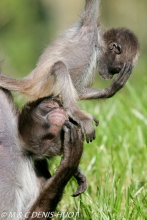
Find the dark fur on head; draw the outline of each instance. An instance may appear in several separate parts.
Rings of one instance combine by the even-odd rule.
[[[98,70],[100,74],[104,79],[108,79],[112,78],[114,74],[119,73],[123,67],[125,63],[131,63],[133,68],[137,62],[140,50],[140,47],[139,42],[137,38],[133,32],[128,29],[124,28],[119,28],[115,29],[113,28],[103,33],[103,40],[104,42],[103,53],[101,53],[100,58],[98,62]]]
[[[132,62],[132,60],[134,57],[139,55],[140,47],[139,41],[138,40],[134,33],[130,30],[126,28],[120,28],[114,29],[114,28],[105,32],[103,38],[104,36],[104,40],[107,44],[108,45],[113,42],[115,42],[120,43],[123,56],[123,60],[127,62]]]

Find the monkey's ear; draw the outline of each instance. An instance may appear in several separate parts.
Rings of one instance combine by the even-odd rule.
[[[109,49],[113,51],[117,54],[121,54],[122,50],[122,48],[120,44],[116,42],[113,42],[109,44]]]

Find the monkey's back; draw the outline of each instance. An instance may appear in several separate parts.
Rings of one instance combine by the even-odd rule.
[[[55,63],[59,62],[63,62],[66,66],[71,78],[74,85],[77,91],[83,88],[83,87],[87,87],[91,85],[93,81],[96,65],[96,61],[97,53],[95,50],[95,43],[93,39],[95,35],[94,31],[90,31],[84,27],[80,28],[79,26],[72,28],[67,31],[49,46],[44,52],[40,58],[35,69],[24,79],[29,81],[30,85],[28,89],[29,95],[29,99],[37,99],[42,97],[51,95],[55,95],[54,90],[55,77],[52,73],[52,69]]]

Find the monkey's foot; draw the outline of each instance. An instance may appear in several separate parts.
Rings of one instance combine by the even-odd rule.
[[[96,126],[98,126],[99,123],[98,120],[92,117],[92,119],[87,118],[80,121],[79,124],[81,126],[83,134],[84,134],[86,138],[86,141],[87,143],[91,142],[96,138],[95,131],[93,124],[93,120],[94,121]]]
[[[87,188],[86,178],[83,173],[82,173],[80,169],[79,168],[74,176],[75,177],[77,181],[79,186],[78,187],[77,191],[71,196],[75,197],[78,196],[84,192]]]
[[[69,117],[70,121],[75,122],[76,125],[76,123],[81,127],[82,131],[82,132],[85,136],[86,137],[86,141],[87,143],[92,142],[95,138],[95,128],[94,130],[93,121],[97,127],[99,123],[99,121],[91,115],[82,111],[76,111],[73,113],[72,113],[69,111],[67,112]]]

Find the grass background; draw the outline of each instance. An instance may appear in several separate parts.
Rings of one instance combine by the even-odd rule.
[[[82,103],[81,107],[99,118],[100,122],[99,127],[96,128],[97,138],[90,144],[85,144],[85,149],[81,163],[81,167],[86,175],[88,183],[88,189],[82,196],[75,198],[69,197],[76,188],[76,185],[73,180],[69,183],[62,201],[58,208],[60,211],[79,212],[81,214],[76,218],[72,219],[77,219],[120,220],[140,220],[147,219],[147,199],[146,195],[147,189],[147,136],[146,138],[147,120],[146,81],[143,82],[141,88],[140,85],[135,86],[130,82],[128,82],[123,91],[112,98],[108,100]]]
[[[147,68],[146,60],[147,52],[147,41],[146,43],[147,30],[146,26],[147,18],[146,12],[147,4],[147,0],[122,0],[118,1],[112,0],[102,0],[101,13],[101,19],[106,27],[124,26],[132,29],[137,35],[141,44],[141,55],[137,66],[133,71],[131,77],[124,88],[112,98],[107,100],[85,101],[79,103],[80,107],[93,115],[99,119],[100,123],[96,129],[97,139],[90,144],[85,144],[84,151],[80,166],[87,177],[88,187],[87,191],[81,196],[73,199],[71,195],[76,189],[77,185],[74,179],[71,180],[65,190],[63,198],[58,207],[57,212],[79,212],[79,216],[76,217],[64,218],[60,216],[54,219],[103,220],[142,220],[147,219],[147,199],[146,195],[147,189],[147,137],[146,133],[147,127],[147,76],[146,72]],[[9,0],[1,0],[0,5],[0,62],[2,71],[7,75],[15,77],[22,77],[31,71],[34,67],[45,46],[50,42],[56,38],[60,31],[72,25],[77,19],[84,5],[84,0],[76,0],[72,1],[64,0],[17,0],[13,1]],[[101,88],[108,86],[111,82],[104,82],[97,74],[94,87]],[[60,158],[50,163],[53,171],[55,170],[59,162]],[[19,96],[15,99],[19,102]]]
[[[138,84],[136,79],[133,78],[134,74],[138,74],[142,68],[141,76],[145,76],[146,72],[146,66],[140,61],[134,70],[130,79],[122,90],[111,99],[104,100],[90,101],[79,103],[81,108],[89,112],[99,119],[100,123],[96,130],[96,140],[89,144],[85,143],[84,152],[80,166],[87,177],[88,187],[87,191],[82,195],[76,198],[71,197],[77,186],[74,178],[70,181],[66,189],[62,200],[58,207],[57,212],[69,212],[80,213],[77,217],[70,218],[68,219],[89,220],[143,220],[147,219],[147,166],[147,137],[146,133],[147,127],[147,90],[146,86],[147,82],[146,76],[142,79],[138,78]],[[58,163],[56,162],[52,167],[55,169]],[[66,219],[60,216],[54,219]],[[66,217],[66,213],[61,215]]]

